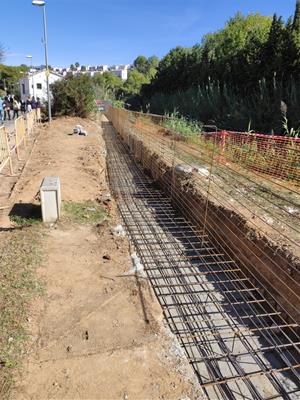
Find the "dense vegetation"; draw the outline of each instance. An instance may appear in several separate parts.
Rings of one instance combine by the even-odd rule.
[[[141,90],[144,85],[149,85],[151,81],[155,76],[159,62],[159,59],[155,56],[147,58],[143,56],[138,56],[133,64],[134,68],[128,73],[128,79],[124,82],[119,78],[115,76],[112,72],[104,72],[102,75],[98,74],[92,78],[95,87],[97,98],[108,99],[116,101],[120,104],[120,102],[133,109],[140,109],[142,103]]]
[[[129,90],[119,90],[115,93],[118,99],[123,99],[131,108],[163,114],[178,113],[190,119],[216,124],[221,127],[243,130],[252,129],[257,131],[283,133],[295,135],[299,134],[300,120],[299,112],[300,106],[300,0],[297,0],[295,16],[285,23],[279,16],[268,17],[257,14],[246,16],[238,14],[227,22],[224,28],[203,38],[202,43],[191,48],[175,47],[160,62],[153,65],[150,74],[146,57],[139,56],[134,64],[140,74],[144,75],[144,81],[151,79],[150,83],[144,82],[141,92],[137,91],[143,80],[141,76],[132,96]]]
[[[141,98],[140,93],[143,85],[150,84],[151,79],[155,75],[159,60],[155,56],[148,58],[141,56],[134,61],[134,69],[129,72],[127,81],[123,81],[111,72],[105,72],[102,74],[95,74],[93,78],[86,75],[75,76],[69,75],[63,81],[59,81],[52,85],[53,101],[53,112],[57,115],[73,115],[85,117],[95,109],[95,99],[99,99],[110,100],[119,106],[126,106],[140,108],[141,102]],[[80,65],[77,62],[75,66]]]
[[[156,57],[139,56],[134,62],[134,70],[130,72],[128,81],[124,83],[109,72],[94,78],[98,97],[116,100],[131,109],[149,111],[160,114],[178,115],[190,120],[211,124],[230,129],[262,131],[268,133],[278,133],[296,136],[300,134],[300,1],[297,0],[295,15],[286,22],[276,15],[269,17],[256,14],[244,16],[239,13],[228,21],[222,30],[205,35],[201,43],[190,48],[176,47],[159,61]]]
[[[85,75],[79,76],[70,76],[63,80],[57,81],[53,84],[51,86],[53,97],[53,111],[55,115],[67,115],[83,117],[87,117],[95,108],[95,90],[91,78]]]
[[[19,81],[24,75],[28,70],[28,68],[26,65],[16,66],[9,66],[1,64],[0,65],[0,95],[4,95],[8,92],[14,94],[19,95]],[[4,56],[1,57],[1,44],[0,47],[0,62]]]
[[[170,113],[175,110],[186,117],[207,123],[212,121],[221,127],[244,130],[251,129],[259,131],[299,135],[300,118],[300,1],[298,0],[294,18],[290,18],[285,24],[281,17],[274,15],[272,19],[258,14],[246,16],[238,14],[233,18],[219,31],[205,36],[201,44],[190,48],[175,47],[160,61],[157,73],[151,84],[143,87],[143,106],[156,113]]]

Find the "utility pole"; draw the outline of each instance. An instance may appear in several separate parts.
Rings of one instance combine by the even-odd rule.
[[[44,42],[45,54],[46,74],[47,95],[48,101],[48,115],[49,123],[50,125],[52,121],[51,100],[50,88],[49,79],[49,74],[48,53],[48,44],[47,31],[46,10],[46,1],[42,0],[32,0],[32,5],[36,6],[43,7],[43,15],[44,35]]]

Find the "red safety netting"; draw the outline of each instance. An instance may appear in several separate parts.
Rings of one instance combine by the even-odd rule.
[[[223,162],[230,161],[256,173],[268,175],[270,178],[275,179],[283,180],[298,186],[300,185],[300,138],[295,138],[289,137],[222,130],[213,132],[199,132],[198,139],[200,139],[198,146],[204,150],[201,138],[210,143],[207,149],[209,153],[212,149],[211,142],[217,145],[216,152],[222,158]],[[147,130],[155,131],[159,135],[164,135],[163,121],[168,117],[134,112],[129,112],[125,110],[118,110],[118,113],[128,117],[128,123],[131,123],[133,127],[140,123],[147,124]],[[173,132],[184,140],[190,140],[180,134]],[[124,128],[120,118],[119,131]]]
[[[300,184],[300,139],[280,136],[276,136],[229,131],[223,130],[215,133],[203,134],[207,140],[214,141],[218,144],[220,154],[231,161],[242,165],[252,170],[262,173],[267,174],[279,179],[288,180],[296,184]]]

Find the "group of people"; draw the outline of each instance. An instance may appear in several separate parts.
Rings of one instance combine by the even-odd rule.
[[[20,113],[23,114],[30,111],[41,107],[40,99],[38,97],[36,100],[34,96],[28,97],[26,101],[22,101],[16,96],[12,95],[8,95],[3,98],[0,97],[0,124],[4,121],[13,119],[18,118]]]

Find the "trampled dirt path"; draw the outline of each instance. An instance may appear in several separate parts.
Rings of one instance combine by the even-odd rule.
[[[86,223],[77,223],[65,217],[55,226],[41,228],[44,238],[42,245],[43,264],[37,272],[45,284],[45,294],[33,304],[27,328],[30,337],[28,353],[24,357],[23,369],[11,398],[18,400],[39,399],[100,399],[104,400],[117,399],[200,399],[198,387],[192,371],[181,352],[178,344],[164,326],[161,310],[146,280],[123,274],[131,270],[130,246],[126,238],[113,236],[112,230],[119,222],[114,203],[109,197],[105,171],[105,150],[100,128],[93,122],[69,118],[54,121],[51,129],[46,129],[40,136],[27,166],[15,189],[14,202],[38,204],[38,190],[43,177],[57,175],[61,178],[63,200],[73,202],[94,201],[98,200],[109,216],[100,224],[90,223],[88,214]],[[86,137],[69,135],[76,123],[81,123],[90,134]]]

